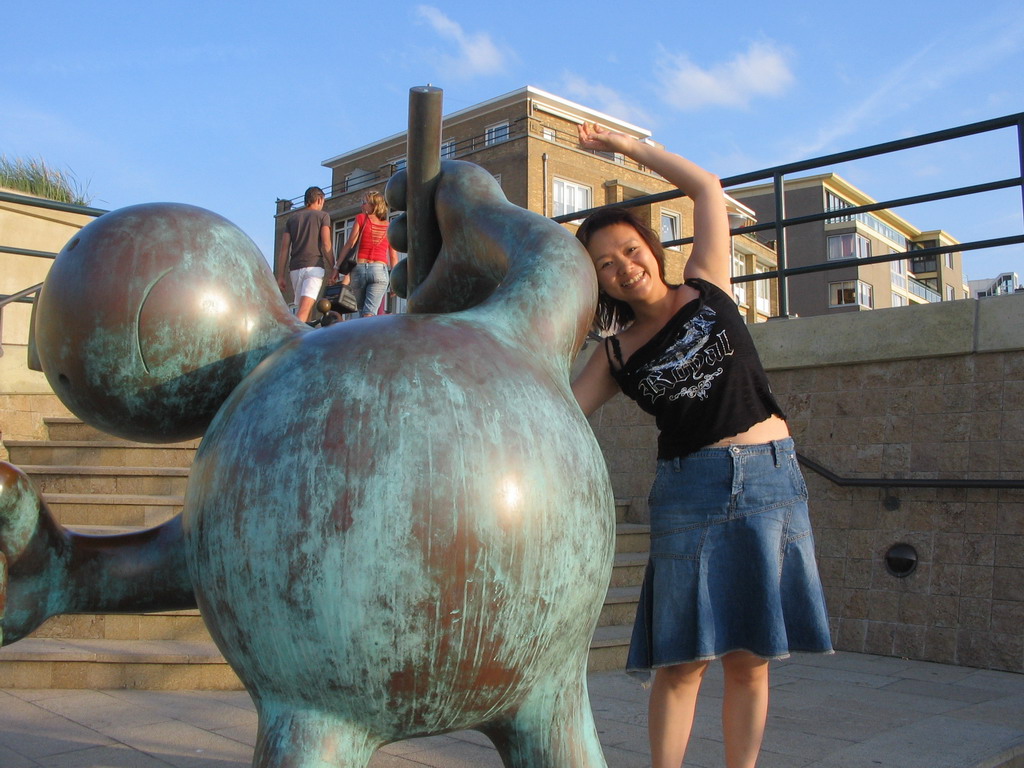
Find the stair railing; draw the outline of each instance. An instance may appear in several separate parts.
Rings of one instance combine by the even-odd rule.
[[[0,191],[0,202],[14,203],[20,205],[77,214],[89,215],[98,217],[108,211],[76,204],[56,201],[4,191]],[[4,308],[13,303],[24,303],[35,304],[35,298],[43,284],[39,283],[9,295],[0,295],[0,357],[4,354],[2,343],[3,315]],[[0,244],[0,253],[39,258],[54,259],[58,254],[50,252],[21,248]],[[30,355],[32,354],[30,341]]]

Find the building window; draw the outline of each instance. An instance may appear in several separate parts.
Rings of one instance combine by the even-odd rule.
[[[947,268],[953,269],[954,265],[954,260],[952,251],[945,254],[945,263]]]
[[[907,289],[907,263],[905,259],[890,262],[891,268],[891,281],[893,286],[904,289]]]
[[[455,157],[456,153],[456,142],[453,140],[449,140],[442,143],[440,150],[440,159],[451,159]]]
[[[377,172],[356,169],[345,176],[345,182],[344,191],[349,192],[370,186],[378,180],[379,176]]]
[[[747,283],[743,282],[732,284],[735,301],[740,305],[746,305],[747,301]],[[734,254],[732,260],[732,277],[741,276],[746,274],[746,266],[742,255]]]
[[[554,216],[559,216],[588,209],[591,207],[591,189],[583,185],[561,179],[555,178],[553,182]]]
[[[916,274],[925,274],[937,271],[937,260],[934,254],[929,256],[913,257],[911,260],[911,270]]]
[[[873,289],[871,285],[859,280],[845,281],[829,283],[829,307],[858,305],[868,308],[873,308]]]
[[[947,283],[945,286],[946,291],[945,301],[952,301],[956,300],[956,295],[955,288]]]
[[[625,160],[623,155],[613,152],[593,151],[594,155],[613,163],[624,164]]]
[[[938,268],[938,260],[935,254],[912,257],[910,263],[910,270],[917,275],[936,272]],[[940,243],[935,239],[918,241],[912,244],[914,250],[938,247]]]
[[[827,238],[828,260],[835,260],[853,258],[866,258],[871,256],[871,242],[864,236],[854,233],[830,236]]]
[[[542,138],[553,143],[557,141],[557,136],[556,132],[553,128],[547,127],[542,127]]]
[[[488,146],[509,140],[510,129],[510,125],[508,121],[503,122],[487,127],[485,131],[485,146]]]
[[[347,240],[353,228],[355,219],[352,218],[341,220],[337,220],[333,222],[334,238],[334,257],[337,259],[343,248],[344,244]]]
[[[908,306],[909,302],[906,296],[892,291],[891,297],[892,297],[891,303],[892,307],[899,307]]]
[[[661,213],[661,239],[663,243],[676,240],[680,238],[680,215],[677,213],[663,210]]]
[[[770,279],[761,279],[755,283],[757,311],[761,314],[768,315],[771,313],[770,290]],[[755,267],[756,273],[763,273],[768,271],[768,267]]]

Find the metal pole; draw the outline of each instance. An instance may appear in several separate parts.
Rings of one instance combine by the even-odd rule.
[[[773,178],[775,201],[775,213],[776,247],[778,275],[777,279],[779,302],[778,318],[789,318],[788,284],[787,271],[786,235],[785,228],[782,223],[785,219],[785,208],[783,175],[777,172]]]
[[[434,206],[435,189],[440,175],[440,157],[443,89],[428,85],[410,88],[409,107],[409,124],[407,138],[407,188],[406,211],[408,230],[408,280],[407,295],[411,295],[417,286],[425,280],[432,267],[441,247],[441,239]]]
[[[1024,118],[1017,122],[1018,149],[1019,169],[1021,178],[1024,178]],[[1024,182],[1020,186],[1020,190],[1022,201],[1022,215],[1024,215]]]

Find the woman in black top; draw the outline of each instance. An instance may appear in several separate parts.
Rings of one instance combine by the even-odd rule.
[[[650,496],[651,550],[627,665],[628,672],[645,676],[656,669],[649,707],[649,729],[653,768],[678,768],[685,754],[701,680],[711,659],[721,658],[725,679],[722,718],[727,768],[753,768],[760,748],[768,707],[768,659],[786,657],[791,650],[831,652],[824,599],[815,564],[804,486],[784,416],[772,395],[758,356],[730,293],[730,236],[723,191],[716,177],[682,157],[614,131],[584,123],[579,132],[583,148],[624,154],[671,182],[693,200],[694,241],[681,286],[669,286],[664,279],[661,246],[656,234],[627,211],[609,208],[586,219],[577,233],[593,259],[601,292],[597,320],[604,332],[616,332],[589,360],[572,387],[579,404],[588,415],[621,390],[654,416],[659,429],[658,471]]]

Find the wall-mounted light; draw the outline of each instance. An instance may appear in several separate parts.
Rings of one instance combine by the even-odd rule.
[[[916,569],[918,562],[918,554],[914,547],[905,543],[897,543],[890,547],[885,555],[885,563],[887,571],[892,575],[898,578],[904,578],[912,574]]]

